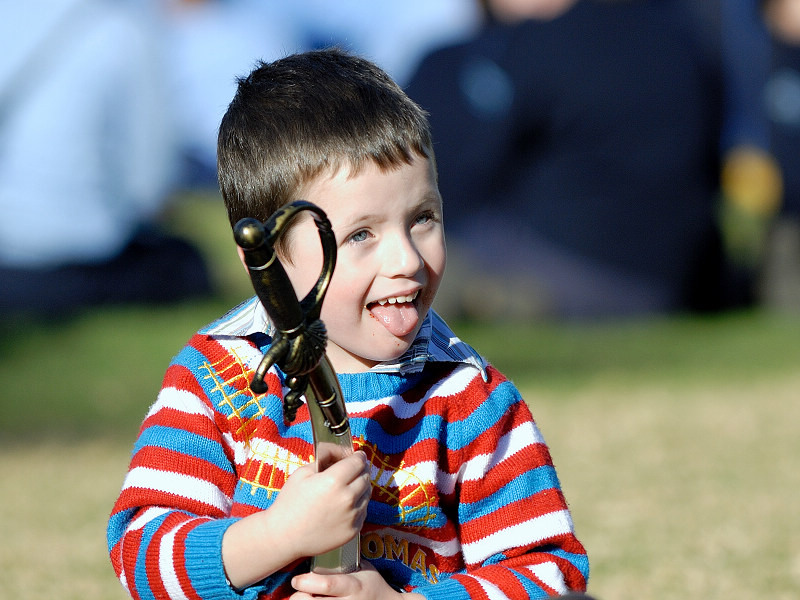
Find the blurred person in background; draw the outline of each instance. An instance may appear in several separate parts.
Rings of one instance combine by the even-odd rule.
[[[277,3],[285,5],[290,18],[298,26],[304,50],[338,45],[370,58],[402,85],[406,83],[423,57],[438,46],[462,41],[477,32],[481,24],[482,11],[476,2],[461,0],[382,0],[378,2],[366,2],[362,0],[305,0],[298,2],[291,0],[281,0]]]
[[[726,255],[748,282],[748,292],[756,303],[764,302],[757,285],[765,264],[769,235],[782,201],[782,176],[780,167],[774,155],[769,122],[764,104],[764,92],[770,72],[771,53],[769,35],[760,11],[760,0],[707,0],[693,5],[708,20],[717,36],[723,59],[724,87],[724,121],[720,144],[722,160],[719,217]]]
[[[761,297],[766,306],[797,312],[800,308],[800,0],[761,0],[762,17],[769,33],[770,43],[769,68],[763,90],[762,102],[769,126],[770,148],[780,167],[782,178],[782,204],[769,233],[764,261],[764,270],[760,288]]]
[[[719,43],[689,2],[677,0],[486,0],[486,25],[472,40],[435,51],[425,59],[407,88],[410,95],[430,112],[439,163],[440,187],[448,209],[445,216],[451,258],[446,289],[458,291],[443,299],[437,308],[448,316],[484,318],[599,318],[685,311],[712,311],[750,303],[747,286],[725,256],[716,214],[720,171],[720,139],[723,121],[723,68]]]
[[[795,220],[800,219],[800,0],[762,0],[763,16],[770,34],[771,44],[769,72],[764,91],[765,110],[770,128],[771,148],[781,164],[784,178],[784,189],[783,214]]]
[[[264,2],[260,0],[135,0],[148,8],[157,19],[164,58],[163,65],[167,79],[161,84],[168,92],[180,156],[180,185],[185,188],[216,188],[216,149],[218,125],[236,88],[236,77],[248,73],[258,59],[273,60],[284,54],[300,50],[303,46],[300,26],[295,20],[290,3],[283,0]]]
[[[462,0],[383,0],[377,3],[358,0],[305,0],[298,2],[286,0],[135,0],[153,8],[160,19],[171,98],[173,102],[182,159],[181,184],[188,187],[216,187],[216,131],[229,99],[235,91],[236,76],[248,73],[257,59],[271,61],[291,53],[332,46],[340,46],[370,58],[401,83],[405,82],[424,54],[437,45],[466,37],[478,28],[480,14],[476,4]]]
[[[163,89],[164,81],[143,14],[123,2],[96,0],[33,0],[3,3],[0,13],[0,190],[0,315],[10,320],[22,315],[61,317],[91,306],[114,303],[173,301],[209,293],[210,286],[203,258],[191,245],[160,230],[157,224],[174,180],[174,139]]]

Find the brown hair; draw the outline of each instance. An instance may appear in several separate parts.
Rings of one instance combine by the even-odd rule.
[[[237,92],[221,122],[218,139],[218,178],[231,226],[246,216],[266,221],[275,210],[296,199],[300,188],[321,173],[347,167],[355,175],[369,159],[383,169],[390,169],[412,161],[415,155],[434,160],[431,137],[427,116],[386,73],[369,61],[335,48],[291,55],[271,63],[260,62],[248,76],[239,79]]]

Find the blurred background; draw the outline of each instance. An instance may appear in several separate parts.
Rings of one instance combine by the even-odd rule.
[[[800,0],[215,0],[30,0],[0,5],[0,479],[8,506],[0,523],[7,542],[0,551],[0,595],[12,597],[122,598],[103,548],[105,521],[123,478],[138,424],[155,395],[168,361],[194,331],[252,293],[239,264],[216,184],[216,130],[237,83],[255,64],[298,51],[337,44],[376,61],[430,114],[445,210],[449,267],[436,307],[462,335],[519,383],[546,435],[594,567],[590,591],[601,600],[649,597],[794,598],[800,586],[800,528],[791,508],[800,479],[790,460],[800,451],[796,433],[800,320]]]
[[[0,65],[0,209],[0,272],[5,282],[0,301],[2,313],[68,314],[96,304],[166,302],[214,294],[216,282],[195,245],[164,226],[164,215],[189,195],[216,193],[216,129],[241,77],[257,63],[309,48],[338,45],[369,57],[383,67],[431,114],[451,257],[448,281],[437,306],[448,318],[578,319],[730,310],[758,305],[792,310],[800,299],[800,183],[796,166],[800,141],[800,19],[796,0],[659,0],[637,1],[510,0],[364,1],[150,0],[41,0],[3,7],[3,59]],[[43,285],[60,288],[59,296],[43,292]]]

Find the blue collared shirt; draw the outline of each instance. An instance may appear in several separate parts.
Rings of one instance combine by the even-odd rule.
[[[473,348],[457,337],[440,316],[430,309],[417,336],[407,351],[395,360],[382,362],[369,369],[373,372],[384,373],[410,374],[421,371],[427,362],[444,362],[468,364],[480,371],[484,381],[488,376],[486,371],[487,363]],[[274,334],[274,329],[264,308],[254,295],[200,332],[207,335],[243,337],[257,333]]]

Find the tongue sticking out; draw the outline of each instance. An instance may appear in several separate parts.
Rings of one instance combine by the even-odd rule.
[[[405,302],[404,303],[388,304],[383,305],[377,304],[371,305],[369,308],[370,313],[381,322],[388,331],[397,337],[403,337],[412,332],[418,323],[418,313],[416,308],[412,302]]]

